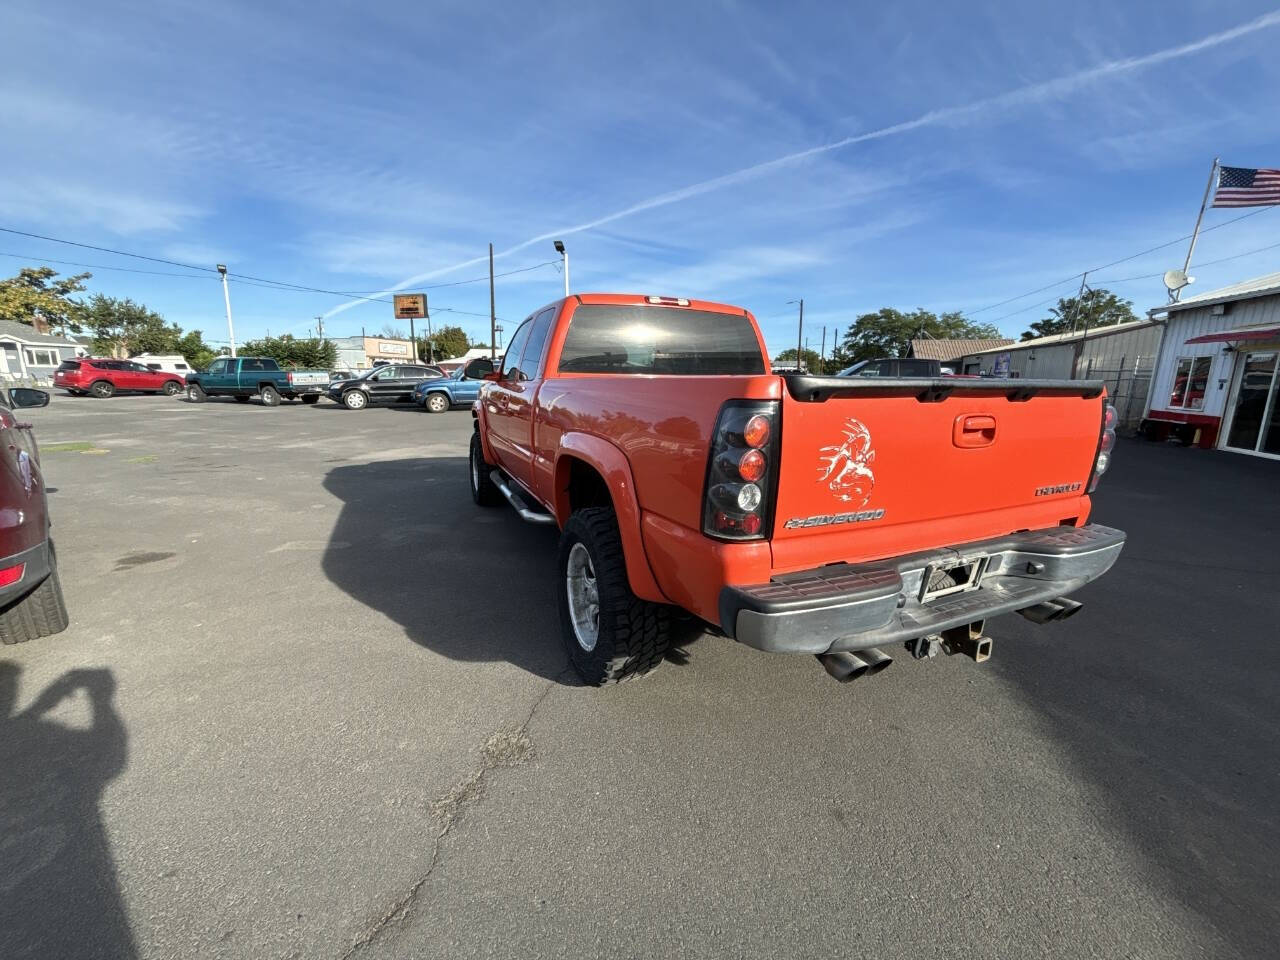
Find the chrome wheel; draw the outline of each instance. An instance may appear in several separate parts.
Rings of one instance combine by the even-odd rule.
[[[586,653],[593,651],[598,638],[600,609],[598,585],[589,551],[583,542],[572,545],[566,564],[566,587],[570,617],[577,642]]]
[[[426,406],[430,412],[437,413],[445,412],[449,407],[448,399],[444,394],[436,393],[428,394]]]
[[[343,400],[346,406],[350,409],[360,409],[366,406],[367,399],[364,393],[359,390],[351,390],[344,395]]]

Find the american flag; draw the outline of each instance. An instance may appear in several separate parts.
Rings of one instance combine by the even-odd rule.
[[[1280,205],[1280,169],[1254,169],[1223,166],[1219,168],[1218,186],[1211,206],[1218,207],[1238,207],[1272,205]]]

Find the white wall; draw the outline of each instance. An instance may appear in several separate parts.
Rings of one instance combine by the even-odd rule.
[[[1219,417],[1224,415],[1236,354],[1224,352],[1225,343],[1186,344],[1187,339],[1240,327],[1274,322],[1280,325],[1280,294],[1250,300],[1227,303],[1225,315],[1213,316],[1210,305],[1173,313],[1168,321],[1152,385],[1150,409],[1154,411],[1170,410]],[[1203,410],[1185,411],[1181,408],[1169,408],[1168,402],[1172,392],[1179,358],[1208,356],[1213,358]]]

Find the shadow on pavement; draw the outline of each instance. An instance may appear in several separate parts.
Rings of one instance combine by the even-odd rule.
[[[539,676],[573,684],[560,643],[554,572],[557,535],[553,527],[528,525],[507,507],[481,508],[470,499],[466,457],[410,459],[338,466],[325,475],[324,487],[343,503],[322,564],[328,578],[352,597],[398,622],[413,641],[457,661],[507,661]]]
[[[137,953],[117,882],[115,867],[98,808],[104,786],[126,768],[127,732],[113,705],[114,680],[109,670],[72,670],[47,687],[27,709],[14,715],[20,669],[15,663],[0,661],[0,955],[8,960],[20,958],[134,958]],[[82,691],[87,696],[92,720],[87,729],[65,725],[46,716],[64,701]]]
[[[1036,628],[1012,616],[997,625],[1023,653],[993,660],[1103,800],[1098,810],[1156,870],[1145,876],[1213,928],[1234,957],[1273,955],[1275,930],[1280,929],[1280,902],[1275,895],[1280,849],[1276,772],[1280,767],[1280,642],[1280,555],[1275,537],[1280,530],[1280,462],[1134,442],[1122,444],[1096,498],[1093,520],[1127,530],[1130,539],[1116,567],[1101,580],[1074,595],[1086,608],[1067,624]]]

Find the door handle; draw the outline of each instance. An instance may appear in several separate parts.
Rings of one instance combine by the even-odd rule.
[[[997,424],[994,416],[986,415],[961,415],[956,418],[953,428],[953,444],[960,448],[976,448],[992,445],[996,436]]]

